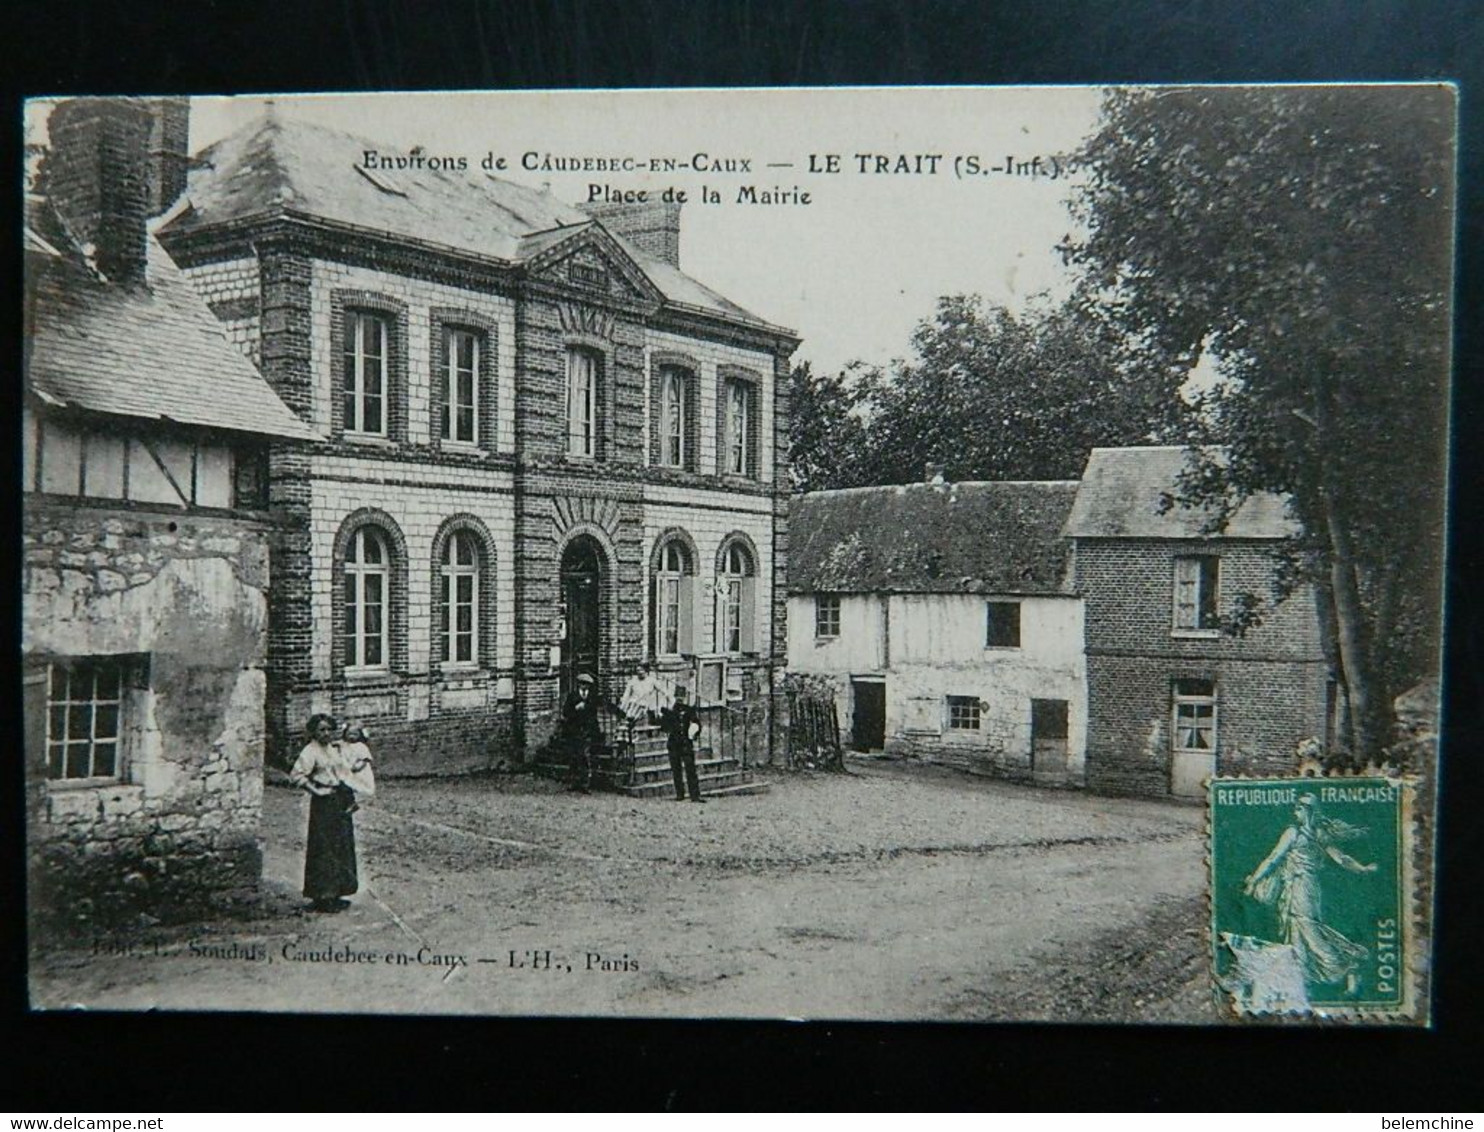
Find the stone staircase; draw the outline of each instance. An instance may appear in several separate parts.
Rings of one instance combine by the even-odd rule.
[[[634,745],[632,777],[618,752],[596,758],[593,770],[593,789],[616,792],[639,798],[674,798],[674,786],[664,733],[651,724],[640,724],[633,729]],[[766,793],[770,785],[754,777],[751,771],[741,767],[737,759],[716,755],[709,746],[698,744],[696,758],[698,777],[703,797],[722,797]],[[568,771],[564,764],[543,762],[535,765],[536,772],[553,778],[564,779]]]

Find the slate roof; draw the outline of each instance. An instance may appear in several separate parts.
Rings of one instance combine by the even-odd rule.
[[[518,265],[598,222],[547,193],[473,170],[413,169],[366,172],[357,170],[364,151],[397,152],[381,143],[308,122],[266,114],[205,149],[193,159],[185,196],[161,230],[167,237],[288,211]],[[669,302],[788,334],[701,284],[674,267],[610,232]]]
[[[1161,496],[1177,493],[1179,476],[1187,466],[1187,449],[1179,446],[1159,447],[1096,448],[1091,452],[1065,530],[1067,536],[1085,538],[1155,538],[1178,539],[1224,538],[1279,539],[1297,535],[1299,525],[1287,515],[1285,496],[1268,493],[1253,496],[1243,503],[1220,535],[1208,535],[1203,528],[1213,514],[1207,509],[1176,507],[1160,514]],[[1221,450],[1213,450],[1217,459],[1221,459]]]
[[[224,337],[218,322],[162,247],[150,236],[145,280],[129,286],[104,280],[79,252],[42,199],[27,201],[29,233],[54,253],[38,264],[28,283],[34,284],[34,324],[26,376],[31,392],[50,405],[143,419],[169,421],[278,438],[311,440],[319,437],[275,395],[249,360]]]
[[[1068,542],[1060,535],[1079,485],[1074,481],[1044,482],[975,482],[884,486],[810,493],[794,497],[790,506],[789,591],[975,593],[1042,595],[1068,594]]]

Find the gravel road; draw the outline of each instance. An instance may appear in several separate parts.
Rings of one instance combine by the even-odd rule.
[[[306,915],[296,894],[305,823],[302,797],[273,787],[265,796],[265,883],[262,904],[238,918],[109,938],[111,955],[84,947],[32,956],[33,1000],[40,1006],[592,1015],[830,1018],[1210,1021],[1215,1018],[1204,969],[1203,813],[1193,806],[1041,790],[974,778],[937,768],[865,761],[845,775],[780,775],[767,795],[718,799],[705,806],[604,795],[574,796],[526,775],[392,782],[357,817],[363,888],[348,911],[335,916]]]

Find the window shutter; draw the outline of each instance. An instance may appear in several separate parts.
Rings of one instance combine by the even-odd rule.
[[[696,650],[693,645],[693,593],[695,586],[695,579],[693,575],[688,574],[682,576],[679,581],[679,618],[678,651],[684,654],[693,654]]]
[[[756,580],[755,576],[747,576],[741,580],[740,637],[740,651],[744,653],[753,653],[757,651],[755,627],[756,617],[756,604],[755,600]]]

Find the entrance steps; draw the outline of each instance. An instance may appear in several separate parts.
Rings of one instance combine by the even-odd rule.
[[[616,753],[601,755],[593,762],[592,789],[616,792],[639,798],[674,798],[674,786],[664,733],[652,725],[642,723],[633,729],[633,756],[630,766]],[[723,797],[766,793],[770,784],[756,778],[734,758],[717,756],[708,746],[698,746],[696,754],[698,781],[703,797]],[[536,773],[559,780],[567,778],[568,768],[564,763],[541,761],[533,766]]]

